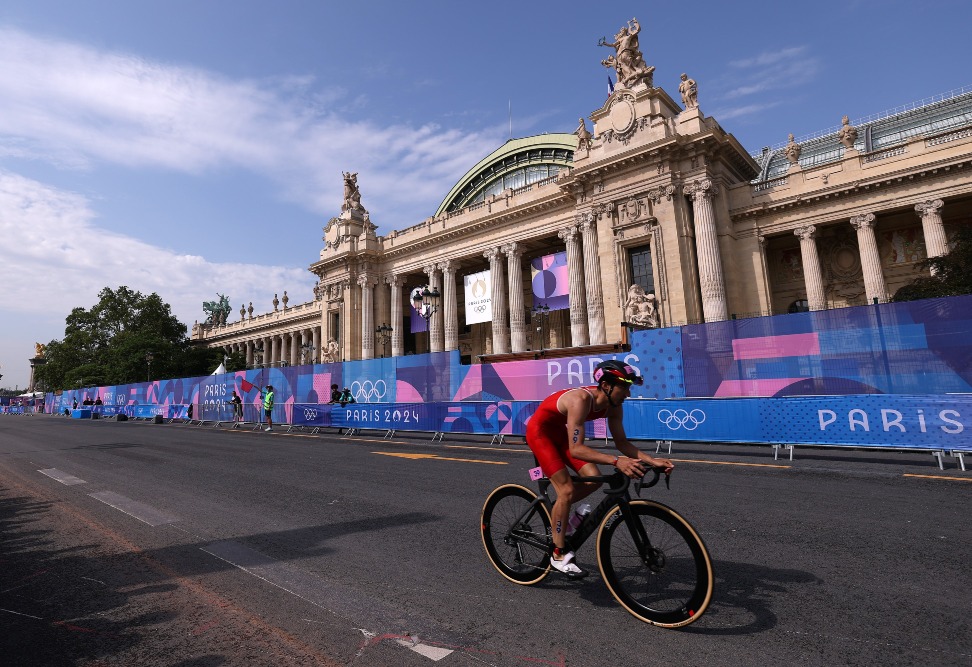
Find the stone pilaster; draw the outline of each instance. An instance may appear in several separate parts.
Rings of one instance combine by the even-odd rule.
[[[403,277],[396,275],[388,275],[386,281],[390,290],[390,301],[391,323],[392,330],[391,339],[391,353],[393,357],[398,357],[403,355],[403,333],[402,294],[401,289],[404,283]]]
[[[584,272],[588,310],[587,314],[590,344],[595,345],[604,344],[606,340],[603,299],[603,294],[595,214],[589,213],[584,215],[580,225],[583,242]]]
[[[252,340],[250,340],[245,342],[246,350],[246,366],[249,368],[253,366],[254,362],[254,344]]]
[[[314,363],[319,363],[321,358],[321,329],[319,325],[315,325],[312,329],[312,336],[313,352],[311,361]]]
[[[377,278],[363,272],[358,278],[357,282],[361,289],[361,359],[373,359],[375,350],[374,345],[374,287],[377,283]]]
[[[448,260],[438,264],[438,268],[442,273],[442,298],[444,337],[444,351],[458,350],[458,310],[456,284],[456,271],[459,267],[459,263],[454,260]]]
[[[428,283],[429,289],[440,293],[440,299],[438,307],[439,312],[433,313],[428,322],[429,334],[430,352],[442,352],[444,348],[444,333],[443,318],[441,313],[442,303],[441,274],[435,265],[428,265],[422,270],[428,275]]]
[[[873,303],[875,297],[880,302],[887,300],[887,291],[879,256],[874,228],[876,218],[873,212],[852,217],[849,222],[857,231],[858,242],[860,250],[866,297],[868,303]]]
[[[702,297],[703,317],[706,322],[728,320],[728,311],[725,285],[712,198],[717,194],[709,178],[702,178],[684,187],[685,191],[690,197],[693,203],[694,221],[700,285]]]
[[[508,314],[506,294],[507,290],[502,259],[502,252],[500,248],[493,248],[484,252],[484,257],[489,260],[490,268],[492,323],[492,353],[497,354],[504,354],[509,352],[509,337]]]
[[[300,355],[301,351],[300,348],[301,344],[300,339],[300,332],[294,332],[290,334],[290,365],[293,366],[299,365],[300,361]]]
[[[948,252],[948,246],[942,218],[940,212],[944,204],[943,200],[937,199],[920,203],[915,206],[916,213],[921,217],[927,255],[929,258],[941,256]],[[932,275],[936,273],[933,268]]]
[[[815,240],[816,232],[815,226],[809,225],[794,229],[794,234],[800,238],[802,260],[808,304],[811,311],[822,310],[826,307],[824,287],[821,268]]]
[[[507,255],[508,280],[509,284],[509,302],[511,341],[511,351],[515,353],[526,351],[527,347],[526,324],[526,319],[523,301],[522,266],[522,246],[515,242],[502,246],[502,251]]]
[[[587,299],[584,280],[584,265],[578,238],[578,228],[573,225],[558,231],[559,238],[565,242],[566,248],[569,279],[569,305],[572,346],[588,345]]]

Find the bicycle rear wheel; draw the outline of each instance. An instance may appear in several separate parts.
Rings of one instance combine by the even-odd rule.
[[[632,500],[629,505],[635,517],[642,525],[650,543],[650,550],[644,557],[640,554],[630,528],[623,517],[619,506],[612,509],[604,518],[598,531],[597,548],[599,568],[607,586],[619,603],[640,620],[655,625],[671,628],[683,627],[697,620],[706,610],[711,600],[713,589],[713,574],[711,560],[703,541],[689,523],[669,507],[652,501]]]
[[[481,523],[483,543],[490,561],[503,576],[517,584],[527,585],[536,584],[547,576],[550,568],[549,557],[550,531],[551,523],[547,509],[534,492],[520,485],[510,484],[499,487],[492,492],[484,504]]]

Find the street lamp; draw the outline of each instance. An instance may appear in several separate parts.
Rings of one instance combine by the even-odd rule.
[[[147,363],[148,373],[147,381],[151,382],[151,364],[153,360],[154,356],[153,352],[150,351],[145,353],[145,359]]]
[[[393,332],[393,328],[384,323],[375,329],[375,333],[377,338],[377,341],[381,347],[382,351],[382,357],[385,357],[386,347],[392,332]]]
[[[539,340],[539,351],[542,353],[546,346],[548,327],[548,322],[550,311],[549,305],[541,304],[530,309],[536,323],[536,329]]]
[[[417,292],[413,300],[413,304],[420,315],[426,320],[427,328],[432,317],[438,309],[440,294],[437,289],[424,286],[421,292]]]

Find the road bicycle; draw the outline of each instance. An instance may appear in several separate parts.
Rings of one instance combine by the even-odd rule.
[[[582,478],[586,482],[606,483],[605,497],[566,539],[566,550],[577,551],[592,534],[597,533],[596,553],[599,570],[610,592],[627,611],[646,623],[668,628],[679,628],[694,622],[705,612],[712,598],[714,577],[711,560],[703,541],[693,527],[673,509],[659,502],[632,498],[629,490],[632,480],[616,469],[615,474]],[[552,499],[549,478],[539,477],[539,494],[520,484],[506,484],[497,488],[488,496],[482,511],[482,540],[490,561],[503,576],[518,585],[535,585],[551,572],[550,558],[553,550],[551,526]],[[659,471],[653,468],[654,477],[650,482],[635,481],[635,494],[658,483]]]

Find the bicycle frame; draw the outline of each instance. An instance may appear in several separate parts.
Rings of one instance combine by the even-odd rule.
[[[628,491],[632,479],[617,471],[613,474],[587,477],[574,477],[575,483],[608,483],[608,488],[604,490],[605,497],[601,501],[584,519],[571,535],[565,537],[566,550],[577,551],[590,536],[596,532],[604,517],[616,506],[620,507],[622,518],[628,526],[639,553],[644,559],[649,553],[651,545],[643,526],[635,517],[630,509],[630,495]],[[536,511],[536,503],[543,503],[551,515],[554,502],[548,493],[551,485],[549,478],[543,477],[538,480],[539,494],[537,500],[517,519],[518,523],[529,517],[532,512]],[[516,536],[519,540],[552,553],[553,549],[553,540],[549,539],[543,544],[523,536]]]

